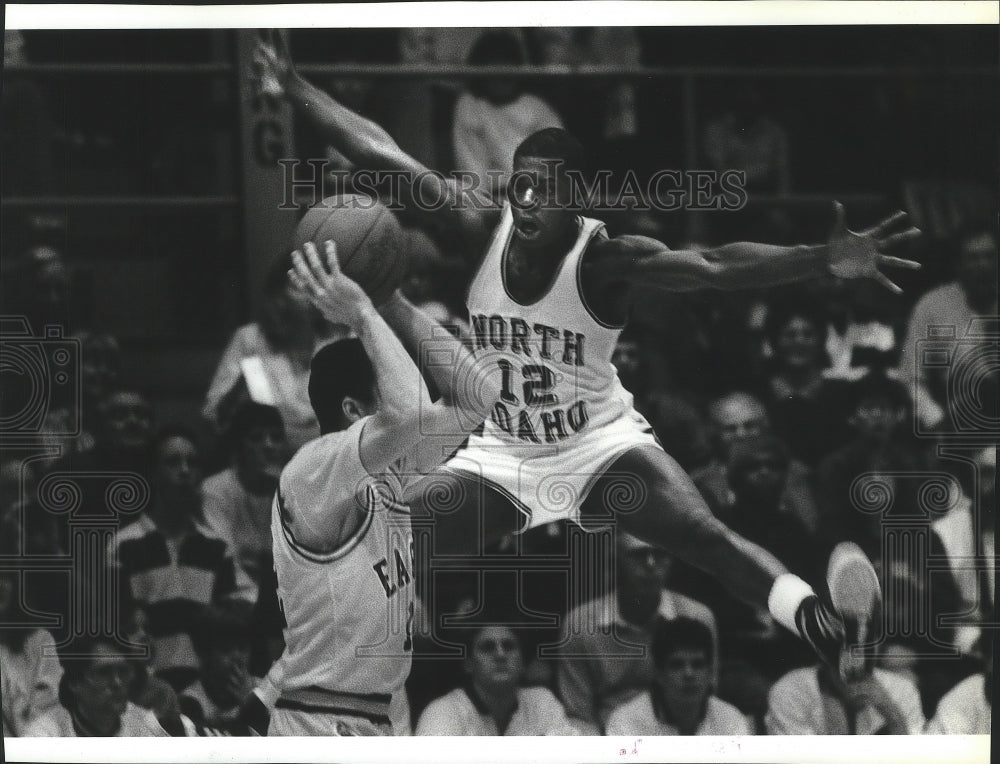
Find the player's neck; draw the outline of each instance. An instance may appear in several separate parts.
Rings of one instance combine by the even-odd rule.
[[[656,595],[648,594],[637,595],[633,593],[627,593],[619,592],[617,596],[618,610],[622,618],[627,622],[636,626],[645,627],[649,625],[655,617],[658,611],[661,595],[658,591]]]
[[[516,261],[525,261],[533,263],[548,269],[562,261],[572,249],[576,241],[578,231],[576,225],[567,225],[563,232],[550,243],[544,246],[534,247],[529,246],[520,241],[516,235],[511,239],[508,255]]]

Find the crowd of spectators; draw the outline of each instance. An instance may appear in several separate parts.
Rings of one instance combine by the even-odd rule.
[[[979,438],[963,452],[938,452],[940,439],[997,420],[997,380],[975,319],[996,316],[997,236],[989,227],[969,226],[951,243],[955,279],[901,299],[831,278],[791,290],[659,298],[622,338],[614,359],[627,389],[720,519],[776,556],[791,570],[821,587],[828,553],[839,541],[855,541],[874,560],[886,593],[883,643],[871,678],[847,686],[769,616],[739,602],[707,576],[633,537],[617,536],[605,557],[595,557],[576,526],[556,524],[492,543],[484,557],[515,554],[566,557],[566,569],[545,574],[548,623],[526,628],[523,583],[431,592],[423,581],[424,609],[408,691],[415,735],[659,735],[988,733],[990,724],[992,633],[975,625],[993,614],[996,447]],[[281,618],[270,557],[271,496],[284,463],[319,430],[307,399],[308,362],[316,349],[344,335],[344,327],[327,325],[285,282],[287,257],[276,258],[256,320],[235,330],[199,405],[204,427],[192,430],[158,419],[156,401],[122,377],[122,349],[115,337],[90,326],[70,308],[71,269],[59,249],[45,244],[17,254],[18,289],[5,296],[3,313],[23,315],[35,331],[56,324],[80,342],[79,400],[50,396],[32,456],[4,452],[0,474],[0,544],[3,554],[81,560],[99,537],[98,563],[67,571],[89,583],[68,588],[65,570],[0,571],[0,655],[4,736],[249,734],[238,709],[281,650]],[[406,93],[413,118],[389,124],[399,142],[430,161],[480,174],[507,169],[517,141],[541,126],[580,124],[602,161],[632,161],[637,131],[637,86],[629,80],[584,81],[570,93],[498,78],[471,80],[455,99],[450,158],[441,159],[431,108],[440,82]],[[636,63],[642,52],[632,29],[485,32],[460,57],[475,65]],[[793,187],[785,130],[763,112],[760,94],[751,91],[705,129],[703,153],[719,167],[743,166],[755,186],[783,194]],[[454,261],[436,231],[418,235],[434,255],[408,276],[403,288],[459,333],[466,331]],[[432,36],[411,29],[401,37],[401,61],[427,65],[446,60]],[[83,625],[73,591],[106,594],[115,609]],[[786,221],[743,214],[728,234],[782,230]],[[115,493],[113,481],[124,475],[140,478],[138,511]],[[618,218],[611,225],[661,236],[656,219]],[[15,385],[2,396],[5,422],[31,395]],[[929,365],[919,351],[930,336],[944,361]],[[58,487],[67,479],[75,485],[69,512]],[[956,386],[958,358],[976,383]],[[439,653],[447,643],[462,645],[464,658]],[[590,576],[606,584],[595,591],[574,583]],[[953,327],[951,335],[927,334],[940,324]],[[349,83],[331,84],[350,100]],[[379,95],[355,93],[359,105]],[[115,530],[89,537],[91,526]]]

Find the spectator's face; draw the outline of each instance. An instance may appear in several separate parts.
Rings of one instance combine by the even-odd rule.
[[[576,47],[574,43],[574,31],[570,28],[547,27],[536,30],[540,53],[542,58],[542,64],[551,65],[568,65],[576,62]]]
[[[523,669],[522,655],[518,641],[511,629],[501,626],[489,626],[481,629],[473,642],[469,662],[469,673],[476,684],[487,687],[515,687],[520,679]]]
[[[812,322],[801,316],[791,318],[781,329],[776,340],[775,354],[778,361],[787,368],[795,368],[810,367],[819,363],[821,350],[821,339],[819,330]]]
[[[117,383],[120,366],[120,352],[115,342],[109,338],[105,341],[84,343],[81,354],[81,380],[83,392],[87,399],[91,401],[101,400]]]
[[[670,573],[671,563],[669,555],[661,549],[651,545],[627,534],[621,534],[616,548],[618,559],[618,586],[621,596],[633,596],[650,599],[659,597]]]
[[[118,450],[135,450],[145,448],[149,443],[152,432],[153,419],[151,405],[138,393],[124,392],[112,395],[105,401],[102,416],[108,435],[109,445]]]
[[[218,687],[227,685],[231,678],[247,675],[250,657],[250,648],[248,643],[235,642],[228,644],[218,645],[211,649],[205,657],[205,671],[208,676],[209,683]]]
[[[521,156],[516,159],[508,193],[512,198],[512,212],[516,236],[526,246],[532,249],[542,249],[550,247],[565,240],[575,224],[577,209],[572,205],[573,193],[570,176],[567,172],[564,163],[549,159]]]
[[[668,707],[672,709],[683,709],[701,705],[709,694],[711,686],[711,671],[708,657],[703,649],[683,648],[672,652],[667,656],[664,666],[658,671],[657,680],[662,690]]]
[[[966,292],[978,306],[996,300],[997,266],[998,254],[997,241],[990,235],[986,234],[964,241],[961,251],[959,265],[959,280]]]
[[[895,406],[888,399],[880,398],[863,399],[856,409],[850,421],[860,434],[867,437],[877,437],[886,435],[892,432],[906,417],[906,411],[901,407]]]
[[[80,678],[70,686],[82,713],[89,718],[106,718],[113,714],[120,717],[124,713],[128,699],[128,688],[134,677],[134,669],[127,659],[115,650],[113,646],[101,643],[95,646],[94,656],[89,667]]]
[[[401,31],[400,41],[401,57],[402,63],[409,64],[422,64],[433,63],[437,61],[437,54],[433,29],[427,28],[408,28]]]
[[[759,437],[769,428],[769,419],[765,408],[758,400],[745,395],[733,395],[719,400],[711,406],[710,417],[727,454],[734,444],[753,437]]]
[[[777,502],[784,488],[787,471],[787,464],[779,455],[763,452],[757,452],[750,454],[742,454],[739,464],[730,466],[730,482],[737,495],[771,503]]]
[[[288,452],[288,444],[283,428],[259,425],[252,428],[246,433],[241,443],[240,456],[243,467],[255,475],[264,476],[277,479],[285,463]]]
[[[33,302],[40,308],[47,311],[55,311],[60,310],[67,304],[69,292],[69,274],[60,256],[53,251],[45,249],[43,257],[39,258],[34,266],[34,277],[30,285]]]
[[[157,450],[155,465],[155,487],[164,498],[178,500],[192,500],[197,497],[202,476],[198,451],[193,443],[186,438],[179,436],[173,436],[163,441]]]

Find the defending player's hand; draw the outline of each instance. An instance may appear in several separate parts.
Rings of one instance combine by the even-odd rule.
[[[291,282],[322,314],[330,323],[342,323],[356,330],[366,310],[374,310],[369,298],[360,286],[342,272],[337,257],[335,243],[327,239],[324,243],[326,259],[326,268],[321,261],[315,246],[311,241],[303,246],[304,252],[297,250],[292,253],[293,267],[288,272]]]
[[[284,96],[285,88],[290,78],[294,72],[294,68],[284,35],[278,30],[261,30],[260,36],[261,40],[253,54],[253,59],[260,72],[260,86],[262,93],[269,96],[280,97]]]
[[[921,232],[913,226],[895,233],[890,233],[907,219],[906,212],[898,212],[871,228],[861,232],[855,232],[847,229],[845,207],[838,202],[833,202],[837,218],[828,240],[829,271],[838,277],[846,279],[861,278],[872,278],[895,293],[900,293],[902,289],[881,272],[880,267],[888,265],[910,269],[917,269],[921,267],[917,262],[885,254],[885,250],[918,237]]]

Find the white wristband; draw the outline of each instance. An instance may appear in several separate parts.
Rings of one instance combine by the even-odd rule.
[[[798,634],[798,629],[794,619],[799,607],[805,599],[816,594],[810,585],[794,574],[785,573],[778,576],[775,580],[768,597],[768,610],[777,622],[794,633]]]

